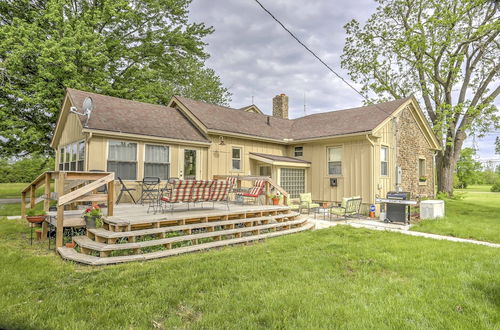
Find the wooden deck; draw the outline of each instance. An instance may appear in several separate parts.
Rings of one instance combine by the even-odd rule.
[[[226,203],[216,203],[214,208],[210,202],[187,209],[187,205],[177,205],[173,212],[159,213],[155,214],[147,212],[148,206],[129,204],[123,204],[115,206],[114,215],[105,218],[103,228],[93,229],[88,229],[87,236],[76,236],[72,239],[77,245],[76,249],[59,247],[58,252],[65,259],[92,265],[102,265],[159,258],[218,247],[244,243],[282,235],[295,233],[311,229],[313,225],[296,212],[292,212],[288,206],[230,204],[228,211]],[[68,211],[68,217],[77,215],[78,211]]]

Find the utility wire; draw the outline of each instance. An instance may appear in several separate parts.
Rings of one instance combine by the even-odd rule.
[[[265,12],[271,16],[274,21],[275,21],[289,34],[303,47],[310,53],[322,64],[331,72],[343,82],[347,85],[364,99],[369,102],[371,101],[340,75],[331,67],[324,61],[312,50],[306,45],[278,19],[258,0],[254,0]],[[376,105],[375,105],[380,111],[387,112]]]

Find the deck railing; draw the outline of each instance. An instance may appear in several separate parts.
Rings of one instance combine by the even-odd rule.
[[[252,182],[258,180],[265,180],[266,182],[265,188],[266,204],[270,204],[270,200],[269,196],[273,188],[280,193],[283,197],[283,204],[287,206],[287,199],[289,198],[289,194],[279,185],[275,182],[272,178],[263,176],[242,176],[220,175],[214,175],[213,177],[214,179],[223,180],[229,177],[237,177],[237,188],[242,188],[242,182],[247,181]]]
[[[57,208],[56,223],[56,247],[63,246],[64,210],[64,206],[81,202],[103,203],[107,203],[107,216],[113,215],[114,201],[114,173],[102,172],[51,171],[47,171],[39,176],[24,189],[21,193],[21,214],[22,218],[26,218],[27,201],[26,203],[28,193],[30,198],[29,206],[32,210],[39,202],[44,201],[44,211],[48,213],[51,201],[56,201]],[[42,239],[47,238],[48,224],[46,220],[42,225]],[[44,185],[44,194],[36,199],[36,190]],[[97,189],[103,185],[107,185],[107,193],[97,193]],[[57,193],[51,193],[51,186],[54,181]]]

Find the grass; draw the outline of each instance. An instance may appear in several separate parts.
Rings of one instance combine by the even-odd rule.
[[[21,199],[21,191],[30,183],[0,183],[0,199]],[[12,216],[21,214],[21,203],[10,203],[8,204],[0,204],[0,216]],[[36,190],[36,196],[41,196],[44,192],[44,188],[43,186]],[[36,204],[36,209],[43,210],[43,203]],[[51,185],[51,190],[53,191],[55,185]],[[29,193],[27,197],[29,198]],[[29,208],[29,202],[28,205]]]
[[[146,262],[95,268],[62,261],[43,244],[28,245],[28,228],[24,221],[0,219],[0,328],[17,329],[31,329],[188,328],[448,328],[493,329],[500,324],[498,309],[500,302],[500,256],[498,249],[480,246],[427,239],[386,232],[378,232],[341,226],[278,238],[250,246],[234,247]]]
[[[461,190],[457,192],[464,195],[462,200],[445,200],[445,218],[436,220],[425,220],[418,223],[411,229],[417,231],[485,241],[500,243],[500,193],[493,193],[489,192],[489,186],[473,186],[469,189]]]

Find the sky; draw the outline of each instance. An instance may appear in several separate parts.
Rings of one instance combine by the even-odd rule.
[[[201,22],[216,29],[214,33],[203,40],[207,43],[206,50],[211,56],[205,63],[218,74],[223,84],[232,94],[231,108],[239,108],[252,104],[256,105],[266,114],[272,114],[272,97],[285,92],[289,98],[289,117],[294,118],[316,113],[360,106],[363,102],[362,97],[331,73],[285,31],[253,0],[194,0],[190,6],[190,21]],[[347,71],[340,69],[340,60],[346,35],[343,26],[354,18],[363,23],[374,13],[377,5],[373,0],[282,0],[260,0],[263,4],[302,41],[343,77],[349,81]],[[481,159],[498,158],[494,154],[494,138],[500,134],[489,134],[484,138],[475,140]],[[465,145],[471,146],[473,140],[469,138]],[[350,82],[360,90],[361,86]]]

